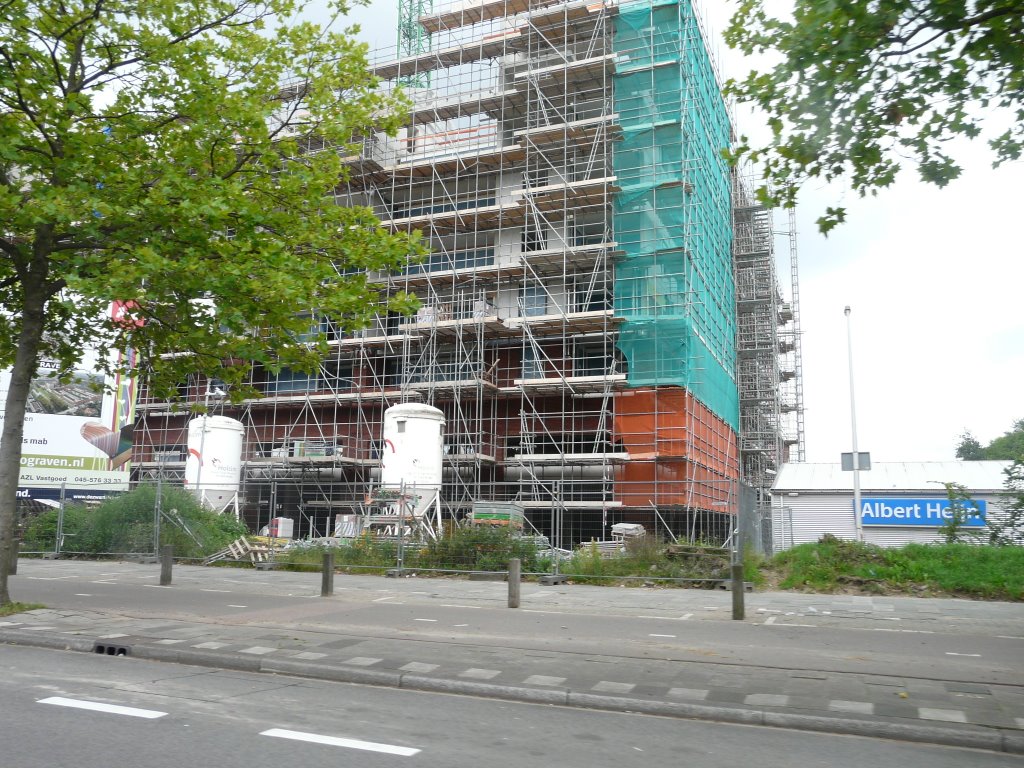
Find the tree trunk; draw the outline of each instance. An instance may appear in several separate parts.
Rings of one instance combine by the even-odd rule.
[[[8,394],[4,408],[3,428],[0,434],[0,607],[12,602],[8,590],[8,576],[10,567],[16,554],[17,494],[19,479],[25,416],[32,377],[36,374],[48,296],[45,289],[47,258],[38,256],[33,260],[32,268],[23,278],[22,284],[25,298],[14,365],[11,370]]]

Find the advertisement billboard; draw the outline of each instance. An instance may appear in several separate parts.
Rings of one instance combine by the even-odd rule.
[[[89,489],[100,492],[128,490],[135,392],[134,380],[127,377],[109,378],[90,370],[77,370],[69,381],[63,382],[54,376],[56,364],[44,361],[31,385],[25,418],[20,464],[19,495],[23,498],[45,497],[52,494],[38,493],[43,489]],[[9,371],[0,371],[0,402],[5,402],[10,379]]]
[[[951,518],[950,501],[944,497],[909,498],[905,497],[884,498],[880,497],[863,497],[861,501],[861,517],[863,526],[913,526],[940,527]],[[987,508],[986,500],[963,502],[967,515],[962,525],[969,527],[984,527]]]

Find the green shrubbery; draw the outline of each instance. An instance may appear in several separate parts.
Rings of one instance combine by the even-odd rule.
[[[140,486],[136,490],[108,499],[95,508],[67,504],[63,516],[63,533],[62,552],[97,555],[108,554],[152,553],[154,548],[154,513],[157,489],[153,486]],[[166,513],[160,524],[160,544],[173,546],[176,557],[199,558],[223,548],[231,541],[248,533],[246,526],[229,514],[219,514],[203,509],[192,494],[182,489],[163,487],[161,507]],[[24,528],[21,550],[25,552],[55,552],[59,510],[53,509],[32,518]]]
[[[674,556],[669,554],[667,543],[653,535],[629,540],[625,543],[625,553],[603,559],[596,545],[583,546],[575,552],[570,560],[562,565],[561,571],[571,576],[575,582],[615,583],[615,579],[689,579],[714,583],[729,577],[730,558],[715,548],[702,553],[696,548],[691,552]]]
[[[826,592],[849,589],[871,593],[947,594],[997,599],[1019,600],[1024,598],[1024,548],[979,546],[967,544],[911,544],[898,548],[888,548],[826,536],[820,542],[800,545],[777,555],[769,565],[780,577],[779,586],[784,589],[805,589],[809,591]]]
[[[519,558],[523,572],[537,571],[545,564],[539,557],[534,541],[514,536],[506,529],[486,526],[467,526],[447,529],[438,539],[423,544],[406,542],[403,548],[403,566],[409,569],[463,571],[505,571],[511,558]],[[394,541],[380,541],[364,536],[331,549],[335,554],[335,566],[377,570],[393,568],[397,565],[398,544]],[[281,562],[300,568],[319,567],[324,549],[320,546],[287,551],[279,558]]]

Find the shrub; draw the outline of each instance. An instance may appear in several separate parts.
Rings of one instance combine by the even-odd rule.
[[[65,536],[61,551],[90,554],[148,553],[153,551],[156,486],[145,485],[125,494],[109,498],[93,509],[71,504],[65,507],[63,529]],[[245,535],[249,529],[231,515],[214,513],[201,507],[197,499],[184,489],[163,487],[161,507],[164,512],[160,526],[160,545],[173,545],[176,557],[199,558],[223,548],[231,541]],[[54,550],[59,510],[50,510],[36,517],[26,528],[23,547],[24,551],[50,551]]]

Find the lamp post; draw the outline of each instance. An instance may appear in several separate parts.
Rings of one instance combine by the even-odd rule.
[[[850,398],[852,441],[852,461],[854,500],[854,518],[857,540],[863,541],[863,528],[861,514],[860,461],[858,452],[857,435],[857,422],[856,418],[853,358],[852,348],[851,311],[850,306],[846,306],[844,312],[847,322],[848,350],[850,386]]]

